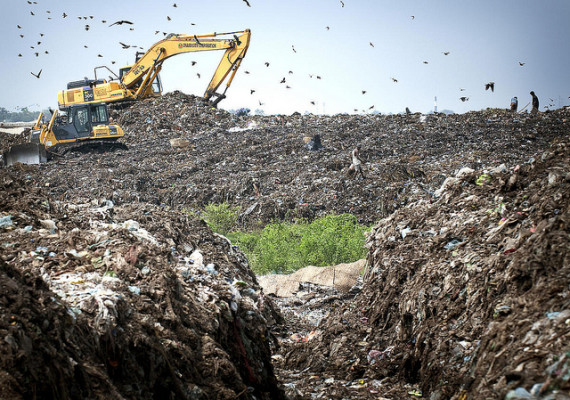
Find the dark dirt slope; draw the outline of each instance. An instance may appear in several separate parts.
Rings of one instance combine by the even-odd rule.
[[[388,398],[405,398],[410,387],[423,390],[423,397],[433,399],[501,399],[512,390],[533,392],[538,398],[568,399],[570,394],[570,145],[567,137],[557,141],[535,161],[492,176],[483,183],[481,171],[468,172],[447,182],[446,189],[432,202],[419,201],[397,211],[377,224],[368,240],[368,268],[363,291],[353,301],[338,306],[319,326],[319,334],[309,342],[291,344],[281,352],[290,368],[307,369],[307,374],[330,374],[342,379],[361,380],[361,390],[350,398],[374,398],[371,393],[379,393]]]
[[[0,170],[1,208],[5,224],[0,231],[1,254],[0,267],[0,354],[0,398],[84,399],[163,398],[191,399],[284,398],[271,369],[267,329],[280,317],[270,302],[264,302],[255,279],[242,255],[223,237],[214,235],[204,223],[173,212],[167,213],[149,204],[115,206],[108,201],[84,203],[59,202],[50,195],[49,189],[34,187],[28,182],[36,167],[16,167]]]

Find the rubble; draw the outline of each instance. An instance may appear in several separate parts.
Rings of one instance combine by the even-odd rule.
[[[288,370],[306,370],[305,380],[297,379],[297,388],[302,391],[311,385],[306,376],[331,376],[349,385],[360,381],[360,393],[342,390],[343,396],[353,398],[370,398],[379,385],[385,390],[378,392],[389,398],[403,398],[412,386],[429,399],[570,399],[570,375],[567,361],[570,354],[570,208],[570,144],[566,136],[542,154],[539,160],[496,174],[482,185],[477,184],[482,172],[474,170],[459,177],[442,191],[436,201],[417,201],[380,220],[372,230],[367,242],[369,251],[363,289],[353,300],[330,306],[318,326],[319,334],[308,344],[282,339],[284,362]],[[302,325],[296,320],[290,325],[298,329]],[[320,391],[311,389],[313,398]]]
[[[1,335],[0,398],[239,398],[258,399],[303,398],[360,399],[381,398],[480,399],[525,396],[566,399],[569,332],[568,267],[569,109],[530,115],[492,110],[462,114],[237,116],[211,106],[196,97],[177,92],[112,111],[125,131],[125,147],[111,152],[67,153],[39,166],[16,165],[0,171],[0,285]],[[298,286],[295,296],[280,298],[263,293],[242,252],[195,217],[205,205],[212,202],[241,207],[240,228],[258,228],[275,219],[315,218],[325,214],[350,212],[373,229],[368,239],[367,273],[346,291],[321,281]],[[350,151],[360,143],[366,180],[349,178]],[[2,149],[20,138],[0,134]],[[306,145],[318,135],[322,148],[312,152]]]

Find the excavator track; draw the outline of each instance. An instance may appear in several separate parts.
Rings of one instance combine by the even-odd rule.
[[[70,144],[60,143],[49,148],[47,152],[50,159],[61,157],[69,153],[104,153],[119,150],[128,150],[128,147],[124,143],[116,141],[116,139],[111,139],[107,140],[87,141],[68,143]]]

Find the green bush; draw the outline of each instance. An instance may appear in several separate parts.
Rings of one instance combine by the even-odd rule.
[[[217,204],[211,203],[206,205],[203,214],[203,218],[212,230],[217,233],[224,235],[227,235],[235,226],[239,217],[240,207],[232,207],[226,203]]]
[[[364,245],[365,239],[364,232],[370,228],[359,225],[355,216],[348,214],[326,216],[309,223],[300,220],[295,223],[279,222],[267,225],[263,230],[254,233],[232,232],[229,236],[230,240],[240,248],[247,256],[253,271],[259,275],[274,273],[290,273],[308,265],[323,266],[356,261],[365,256],[366,252]]]

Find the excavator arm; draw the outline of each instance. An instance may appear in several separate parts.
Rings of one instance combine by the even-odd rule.
[[[125,89],[133,92],[133,99],[143,98],[152,91],[152,83],[160,71],[165,60],[173,56],[183,53],[202,51],[226,50],[206,90],[204,97],[208,100],[215,96],[214,105],[225,97],[225,92],[230,85],[248,49],[251,35],[250,29],[237,32],[204,34],[198,35],[171,35],[153,45],[121,78],[121,82]],[[229,74],[230,76],[226,84],[226,88],[222,94],[216,92]],[[225,36],[227,38],[219,38]]]

